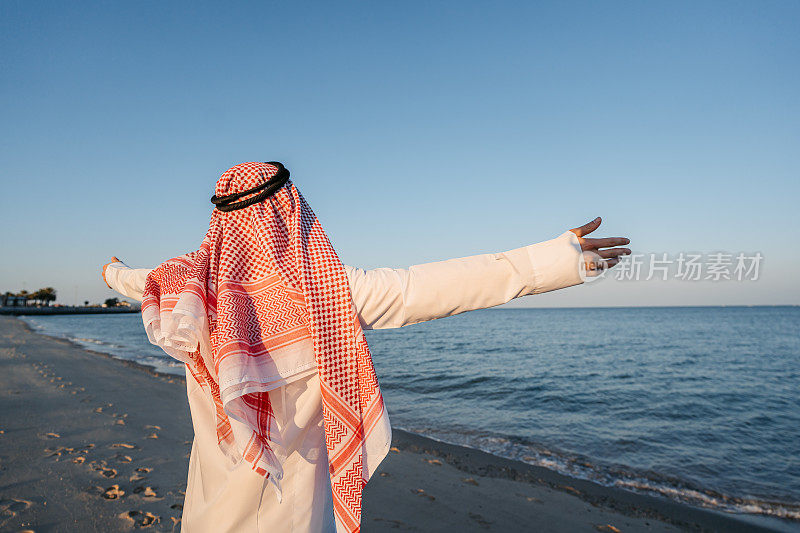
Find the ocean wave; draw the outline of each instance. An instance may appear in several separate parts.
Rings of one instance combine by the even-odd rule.
[[[125,348],[118,344],[110,343],[99,339],[82,337],[77,337],[65,336],[63,337],[75,343],[82,344],[87,344],[106,347],[114,349],[120,349]]]
[[[40,323],[41,318],[22,316],[23,321],[39,332],[46,335],[67,340],[81,347],[109,355],[114,358],[133,362],[150,367],[159,372],[183,376],[185,372],[183,364],[165,355],[161,356],[146,353],[141,347],[136,345],[128,346],[93,337],[83,335],[77,336],[74,332],[55,329],[51,323]],[[137,327],[141,325],[137,323]]]
[[[584,456],[551,449],[540,444],[527,442],[520,438],[492,435],[470,430],[445,431],[429,428],[402,427],[402,429],[444,442],[480,450],[501,457],[545,468],[570,477],[589,481],[605,486],[621,488],[638,493],[663,497],[682,503],[732,513],[753,514],[800,521],[800,502],[785,501],[777,499],[766,499],[738,497],[698,486],[687,480],[650,471],[638,471],[630,467],[615,465],[601,465]],[[637,441],[629,441],[633,446]]]

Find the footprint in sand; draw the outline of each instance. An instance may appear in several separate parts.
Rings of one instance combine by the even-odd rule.
[[[102,495],[105,499],[109,500],[113,500],[121,498],[125,493],[123,490],[120,490],[119,485],[115,484],[105,490]]]
[[[435,501],[435,497],[431,495],[426,493],[422,488],[414,490],[414,488],[410,491],[418,495],[423,496],[427,498],[431,501]]]
[[[127,521],[136,528],[148,528],[160,522],[160,517],[149,512],[139,511],[126,511],[117,516]]]
[[[52,432],[48,432],[48,433],[43,434],[42,438],[50,439],[55,438],[60,438],[60,434]]]
[[[145,429],[161,430],[161,427],[157,425],[145,425]]]
[[[125,424],[124,420],[120,419],[117,419],[114,424],[115,425],[125,425]]]
[[[82,456],[80,456],[73,459],[72,462],[78,464],[82,464],[84,463],[86,458]]]
[[[95,414],[96,413],[102,413],[103,411],[103,407],[98,407],[94,409]]]
[[[146,437],[146,438],[151,439],[158,439],[158,435],[154,432],[147,436]]]
[[[146,474],[152,471],[153,468],[143,467],[136,468],[134,473],[130,476],[129,481],[134,482],[140,481],[146,479]]]
[[[374,518],[373,517],[373,521],[380,522],[385,522],[389,524],[391,528],[396,529],[400,528],[406,525],[405,523],[399,520],[394,519]]]
[[[567,491],[580,496],[581,492],[580,491],[571,486],[566,485],[559,486],[559,488],[561,488]]]
[[[15,498],[4,498],[0,500],[0,520],[5,520],[13,517],[17,515],[17,513],[21,512],[32,506],[32,502],[26,500]]]
[[[619,529],[612,525],[608,524],[601,525],[599,524],[595,524],[594,526],[596,530],[604,532],[619,533],[621,533],[620,529]]]
[[[426,461],[430,464],[437,465],[441,466],[443,464],[441,460],[435,459],[426,459]]]
[[[471,477],[467,478],[462,478],[461,481],[467,484],[471,484],[477,486],[479,485],[478,481]]]
[[[133,493],[138,494],[144,498],[152,499],[157,498],[157,494],[154,489],[148,486],[147,487],[139,486],[133,490]]]
[[[128,463],[132,462],[132,457],[131,457],[127,455],[117,454],[116,457],[117,461],[121,463]]]
[[[55,448],[49,448],[49,447],[44,450],[48,457],[54,457],[52,456],[58,457],[64,454],[68,454],[73,452],[75,448],[68,447],[64,447],[60,446]]]
[[[94,444],[89,444],[79,448],[65,447],[45,448],[44,452],[49,457],[57,457],[56,461],[59,461],[58,457],[63,455],[82,454],[88,454],[89,450],[93,448]],[[81,463],[86,459],[82,458],[78,458],[81,460],[76,459],[72,462]]]
[[[481,527],[485,529],[489,529],[491,522],[484,519],[481,515],[474,513],[469,512],[468,515],[471,519],[478,523]]]
[[[117,476],[117,470],[112,468],[108,467],[105,461],[101,460],[102,461],[93,461],[88,464],[94,470],[100,472],[100,474],[107,478],[113,478]]]
[[[134,449],[137,447],[136,446],[132,444],[124,443],[116,443],[109,446],[112,448],[117,448]]]

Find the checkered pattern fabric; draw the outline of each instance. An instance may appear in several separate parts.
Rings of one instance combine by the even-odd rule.
[[[375,465],[375,451],[389,446],[387,441],[374,446],[368,443],[374,429],[375,438],[386,439],[386,432],[379,426],[388,422],[370,354],[352,299],[346,272],[316,216],[290,180],[280,190],[262,202],[226,213],[214,210],[206,237],[197,251],[164,262],[147,277],[141,313],[150,340],[186,364],[200,385],[207,390],[216,407],[218,440],[224,452],[245,459],[258,474],[273,478],[277,486],[283,471],[276,451],[280,444],[266,383],[259,380],[259,371],[274,351],[304,343],[313,348],[321,384],[326,447],[338,531],[359,531],[362,489]],[[221,196],[247,190],[265,182],[277,172],[276,166],[252,161],[229,168],[218,180],[215,194]]]

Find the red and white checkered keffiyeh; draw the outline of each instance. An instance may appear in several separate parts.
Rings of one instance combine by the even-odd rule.
[[[229,458],[247,461],[257,473],[268,477],[279,491],[284,457],[268,393],[267,368],[273,369],[271,357],[282,350],[313,349],[320,380],[326,443],[337,531],[359,531],[362,488],[388,451],[391,431],[369,351],[350,292],[346,272],[316,216],[290,180],[268,199],[228,213],[214,210],[208,231],[199,250],[164,262],[148,275],[142,303],[142,318],[150,341],[162,347],[168,354],[186,363],[196,380],[209,391],[216,406],[218,444]],[[279,169],[267,163],[250,162],[231,167],[217,181],[215,195],[222,196],[251,189],[273,177]]]

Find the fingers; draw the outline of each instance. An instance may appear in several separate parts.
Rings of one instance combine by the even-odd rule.
[[[600,238],[596,239],[592,238],[583,239],[581,243],[583,250],[592,249],[605,248],[629,244],[630,240],[627,238],[621,237],[612,237],[608,238]]]
[[[600,225],[602,221],[601,217],[597,217],[597,218],[584,225],[580,227],[569,230],[575,233],[578,237],[582,237],[596,230]]]
[[[102,267],[101,276],[103,280],[109,288],[111,288],[107,281],[106,276],[106,270],[109,264],[106,264]]]
[[[112,263],[117,262],[122,262],[116,256],[112,256],[111,258],[111,262],[104,264],[102,268],[101,275],[101,276],[103,280],[109,288],[113,288],[108,284],[106,277],[106,271],[108,266]]]
[[[621,255],[627,255],[631,254],[631,250],[627,248],[610,248],[612,249],[599,250],[597,252],[599,256],[605,259],[611,258],[615,258]]]

